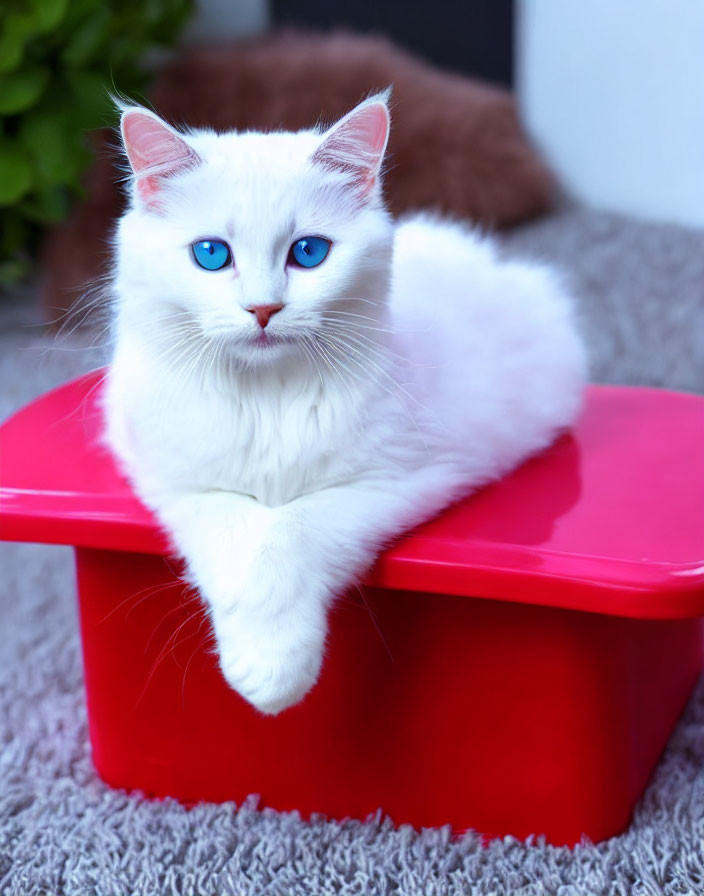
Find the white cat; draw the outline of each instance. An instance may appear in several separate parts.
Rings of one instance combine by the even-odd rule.
[[[325,133],[178,133],[152,113],[137,107],[124,108],[121,132],[133,175],[131,206],[118,224],[114,283],[116,345],[106,393],[107,438],[142,499],[156,512],[209,608],[223,673],[232,687],[263,712],[276,713],[299,701],[317,680],[323,657],[327,611],[335,596],[361,577],[385,543],[548,445],[576,416],[585,375],[585,358],[567,297],[552,272],[541,266],[500,260],[492,243],[465,226],[421,214],[395,223],[383,207],[380,172],[389,130],[387,95],[367,99]]]

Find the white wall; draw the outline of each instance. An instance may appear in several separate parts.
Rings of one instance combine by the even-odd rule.
[[[517,28],[517,90],[526,126],[569,192],[581,199],[601,208],[704,227],[704,0],[519,0]]]

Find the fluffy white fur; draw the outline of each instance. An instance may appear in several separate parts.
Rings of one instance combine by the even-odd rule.
[[[566,294],[554,274],[544,267],[500,260],[492,242],[460,224],[420,215],[394,223],[383,207],[378,176],[389,126],[385,96],[365,101],[328,132],[217,134],[202,130],[181,136],[144,109],[125,109],[122,132],[133,171],[133,200],[117,231],[115,349],[106,395],[107,438],[141,497],[158,515],[210,610],[222,671],[232,687],[263,712],[276,713],[300,700],[317,680],[323,657],[327,610],[335,596],[361,577],[385,543],[548,445],[576,417],[585,373],[585,359]],[[189,244],[210,236],[231,245],[235,266],[216,272],[203,271],[193,262]],[[332,240],[329,257],[317,268],[299,269],[285,264],[292,242],[310,234]],[[263,333],[247,306],[283,303]]]

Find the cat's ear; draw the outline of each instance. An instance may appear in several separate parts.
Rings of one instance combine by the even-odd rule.
[[[388,106],[390,89],[362,102],[325,133],[322,142],[312,157],[313,163],[328,169],[342,172],[349,176],[351,186],[360,198],[366,198],[379,182],[380,169],[389,137],[390,121]]]
[[[150,208],[158,208],[159,194],[165,179],[200,164],[200,158],[190,145],[173,129],[153,113],[140,107],[132,107],[123,111],[121,119],[121,130],[123,145],[131,168],[135,177],[137,193],[146,206]]]

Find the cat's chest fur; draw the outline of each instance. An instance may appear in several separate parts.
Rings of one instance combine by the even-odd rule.
[[[111,416],[124,422],[112,428],[111,440],[119,439],[122,457],[133,457],[140,469],[137,478],[143,485],[151,474],[160,490],[169,484],[188,490],[219,489],[247,494],[268,505],[279,505],[309,491],[348,480],[359,465],[360,410],[354,410],[342,395],[319,388],[311,382],[246,383],[236,382],[203,389],[199,383],[183,383],[177,389],[165,379],[162,386],[148,393],[132,387],[118,364],[113,366],[107,400],[121,411]]]
[[[187,452],[190,456],[188,466],[200,456],[203,464],[200,485],[204,487],[218,487],[251,495],[266,505],[279,505],[311,490],[348,478],[351,465],[341,449],[347,427],[341,408],[325,397],[313,393],[302,395],[248,395],[209,399],[212,412],[207,414],[207,440],[188,439]]]

